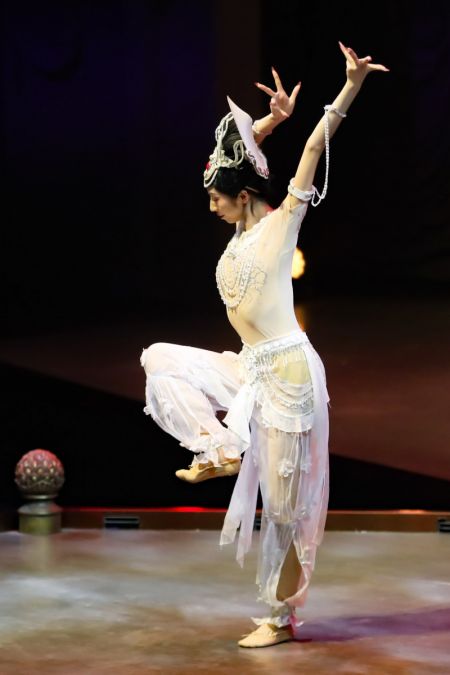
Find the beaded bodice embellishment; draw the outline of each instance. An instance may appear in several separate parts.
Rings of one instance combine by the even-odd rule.
[[[266,274],[255,261],[257,242],[257,236],[260,230],[261,221],[247,232],[237,233],[231,239],[219,261],[216,270],[216,276],[217,286],[222,300],[228,309],[236,309],[244,299],[249,288],[253,288],[258,291],[262,288],[265,280]]]

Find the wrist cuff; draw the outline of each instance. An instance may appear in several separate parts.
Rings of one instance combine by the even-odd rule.
[[[269,135],[273,132],[271,130],[269,131],[263,131],[258,129],[257,126],[257,121],[255,121],[252,126],[252,130],[255,134],[265,136]]]

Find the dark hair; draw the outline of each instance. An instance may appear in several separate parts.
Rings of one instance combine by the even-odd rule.
[[[211,186],[219,192],[231,197],[236,198],[242,189],[248,189],[251,195],[257,200],[266,201],[272,206],[274,200],[272,184],[272,174],[267,179],[257,174],[253,166],[249,161],[244,159],[242,163],[237,167],[233,168],[227,168],[223,167],[218,169],[216,176]],[[229,123],[227,133],[223,141],[223,148],[227,156],[234,158],[233,144],[242,138],[233,119]]]

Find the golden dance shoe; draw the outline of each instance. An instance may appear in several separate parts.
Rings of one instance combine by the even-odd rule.
[[[198,483],[213,478],[231,476],[239,473],[241,465],[240,459],[233,459],[216,466],[211,462],[204,464],[197,464],[192,466],[188,469],[181,469],[176,471],[175,475],[182,480],[192,483]]]
[[[291,626],[286,626],[278,627],[272,624],[264,623],[251,633],[243,638],[238,643],[239,646],[248,648],[265,647],[271,646],[279,643],[294,640]]]

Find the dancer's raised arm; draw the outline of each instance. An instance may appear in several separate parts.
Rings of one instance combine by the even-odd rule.
[[[321,155],[325,147],[325,132],[327,126],[329,139],[333,136],[346,114],[349,108],[359,91],[367,75],[372,71],[389,71],[386,67],[380,64],[373,64],[370,56],[359,59],[353,50],[339,42],[340,48],[346,59],[346,82],[342,89],[329,108],[329,113],[323,116],[308,139],[301,157],[296,174],[291,184],[292,191],[289,196],[290,204],[293,206],[300,201],[309,201],[315,173]],[[327,179],[326,179],[324,192],[326,192]],[[328,125],[325,124],[328,116]]]

